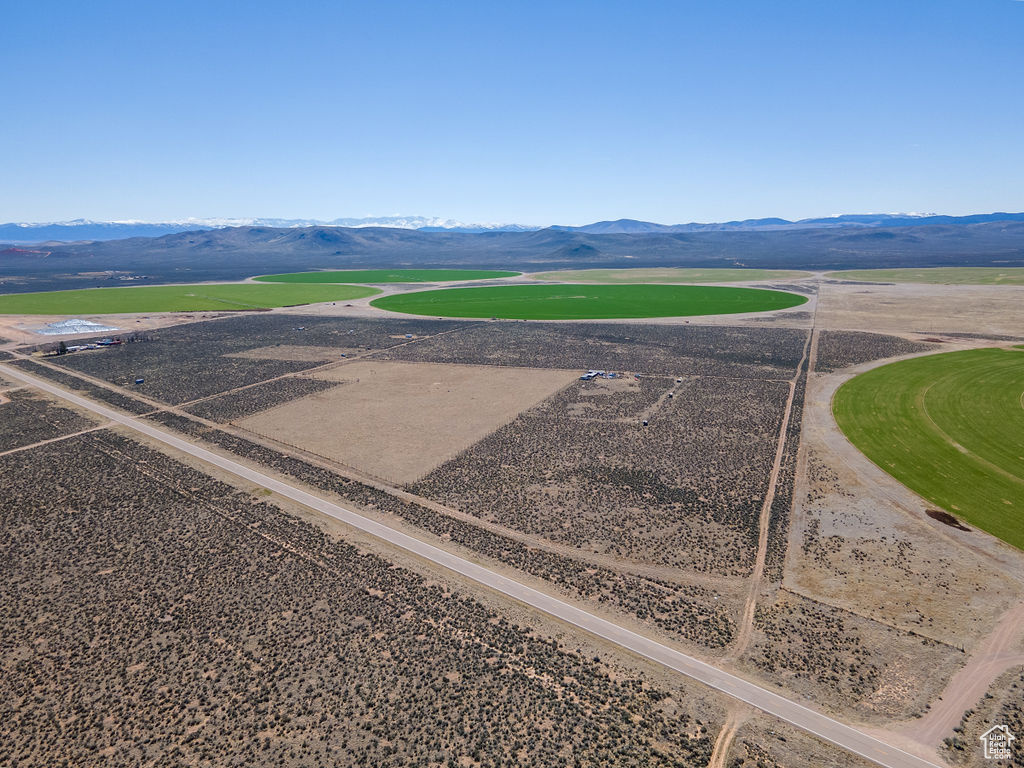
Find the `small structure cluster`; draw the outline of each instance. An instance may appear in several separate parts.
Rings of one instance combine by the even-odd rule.
[[[618,378],[620,374],[603,370],[590,369],[584,374],[580,376],[580,380],[585,381],[593,380],[597,378],[612,379]]]

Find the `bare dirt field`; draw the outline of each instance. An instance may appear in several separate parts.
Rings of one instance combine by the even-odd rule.
[[[360,351],[353,348],[337,347],[309,346],[286,344],[277,344],[272,346],[260,347],[235,353],[229,353],[224,357],[233,357],[254,360],[278,360],[300,362],[325,362],[341,358],[342,354],[350,354]]]
[[[956,286],[913,284],[885,285],[823,282],[819,289],[816,325],[822,329],[851,329],[895,333],[919,332],[941,334],[950,332],[979,334],[1024,335],[1024,287],[1010,286]]]
[[[556,369],[500,369],[479,366],[383,361],[360,361],[318,374],[317,378],[342,383],[339,387],[293,401],[237,422],[241,427],[398,483],[411,482],[516,417],[519,413],[551,395],[578,377],[579,372]]]

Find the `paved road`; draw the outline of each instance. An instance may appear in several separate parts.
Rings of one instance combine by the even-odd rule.
[[[453,571],[648,659],[652,660],[789,723],[834,745],[888,768],[934,768],[938,765],[908,753],[767,689],[617,625],[612,622],[401,532],[200,447],[146,422],[110,409],[9,366],[0,365],[1,372],[157,440],[219,468],[345,523]]]

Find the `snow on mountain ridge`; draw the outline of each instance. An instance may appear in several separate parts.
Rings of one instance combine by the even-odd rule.
[[[332,220],[304,219],[211,217],[205,218],[191,217],[183,219],[162,221],[149,221],[137,219],[102,221],[79,219],[51,222],[13,222],[6,225],[29,229],[43,227],[103,227],[136,226],[197,228],[215,228],[249,226],[263,226],[289,228],[316,226],[333,226],[351,228],[382,227],[409,229],[492,230],[512,229],[516,231],[541,228],[527,225],[492,223],[467,223],[439,217],[405,216],[396,215],[383,217],[339,218]]]

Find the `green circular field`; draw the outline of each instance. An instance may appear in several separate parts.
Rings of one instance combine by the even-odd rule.
[[[442,269],[399,269],[381,270],[350,270],[305,272],[260,276],[252,279],[260,282],[281,283],[367,283],[371,284],[394,283],[443,282],[454,281],[492,279],[517,276],[519,272],[488,270]]]
[[[371,304],[382,309],[411,314],[446,317],[559,320],[571,319],[645,318],[743,313],[783,309],[806,303],[806,297],[791,293],[747,288],[681,285],[553,285],[536,284],[442,289],[389,295],[373,300]]]
[[[844,434],[874,463],[934,505],[1020,548],[1024,548],[1024,351],[991,348],[933,355],[888,364],[857,376],[841,386],[833,399],[833,413]]]
[[[173,286],[133,286],[0,295],[0,314],[80,315],[190,311],[261,309],[333,301],[343,301],[371,296],[381,291],[366,286],[342,285],[236,284],[200,284]]]

